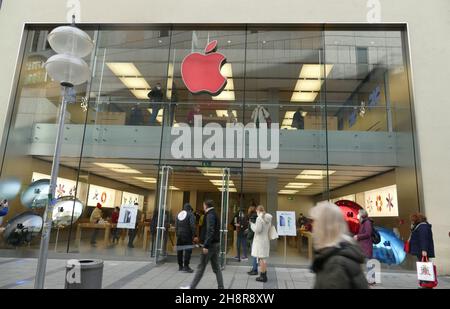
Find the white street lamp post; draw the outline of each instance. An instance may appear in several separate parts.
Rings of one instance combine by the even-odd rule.
[[[49,43],[53,50],[58,53],[47,60],[45,67],[50,77],[54,80],[59,82],[63,88],[62,103],[60,109],[56,140],[52,166],[48,202],[44,214],[40,249],[35,281],[34,289],[43,289],[44,285],[49,243],[52,223],[52,216],[55,199],[54,200],[58,174],[66,107],[67,103],[66,96],[68,89],[86,82],[90,76],[90,71],[88,65],[82,58],[90,54],[94,48],[94,44],[89,35],[74,25],[74,15],[72,26],[63,26],[55,28],[48,36]]]

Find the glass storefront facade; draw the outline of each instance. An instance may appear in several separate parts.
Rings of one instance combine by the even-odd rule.
[[[372,211],[375,225],[398,229],[401,237],[406,238],[410,227],[403,223],[411,212],[420,210],[414,143],[406,34],[403,27],[374,27],[309,25],[161,26],[96,26],[84,27],[95,41],[95,51],[86,59],[93,73],[88,83],[78,87],[66,98],[74,102],[68,106],[57,196],[75,196],[85,205],[80,216],[72,212],[71,224],[52,229],[51,246],[57,252],[105,255],[117,257],[147,258],[152,247],[151,221],[163,201],[166,207],[168,236],[164,250],[173,255],[175,240],[172,226],[176,215],[187,201],[199,212],[206,197],[214,200],[228,229],[227,256],[236,255],[232,220],[238,209],[246,210],[251,204],[262,205],[274,216],[276,211],[293,211],[305,214],[320,200],[351,200]],[[53,53],[45,39],[53,27],[28,25],[20,76],[8,131],[0,178],[18,177],[24,189],[35,180],[49,178],[55,139],[58,108],[62,98],[60,86],[48,77],[42,65]],[[171,152],[174,137],[171,130],[185,123],[192,126],[193,115],[202,115],[202,127],[213,122],[223,129],[230,123],[246,124],[259,121],[262,108],[264,121],[279,125],[279,163],[276,169],[261,169],[259,160],[244,158],[210,158],[203,155],[189,159],[176,159]],[[182,79],[181,66],[183,59],[192,52],[201,52],[214,40],[218,41],[218,51],[227,58],[221,71],[229,82],[218,96],[190,93]],[[140,204],[134,249],[127,246],[127,231],[101,228],[95,247],[90,242],[94,229],[88,225],[90,215],[98,202],[102,203],[104,220],[110,222],[114,208],[131,202]],[[302,241],[290,237],[284,258],[284,238],[273,244],[273,260],[278,263],[299,264],[308,262],[307,250],[299,250]],[[9,201],[9,211],[3,221],[3,227],[16,216],[29,210],[41,215],[43,210],[26,208],[20,196]],[[39,236],[18,246],[19,250],[39,249]],[[222,189],[224,170],[229,171],[226,206]],[[112,232],[120,236],[119,243],[113,243],[103,234]],[[4,249],[15,249],[5,238],[0,246]],[[167,190],[163,190],[162,180],[167,181]],[[161,91],[154,90],[159,84]]]

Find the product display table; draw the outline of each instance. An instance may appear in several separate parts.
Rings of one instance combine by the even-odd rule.
[[[308,259],[312,260],[313,256],[312,236],[312,233],[310,232],[298,229],[299,241],[299,252],[303,251],[302,250],[302,239],[305,238],[307,239],[308,247]]]
[[[81,235],[82,229],[104,229],[105,231],[104,236],[104,241],[106,246],[110,243],[110,239],[111,229],[114,225],[110,223],[103,223],[99,224],[93,223],[79,223],[77,227],[76,236],[76,240],[75,240],[78,247],[80,247],[81,241]]]
[[[175,251],[176,241],[176,234],[175,227],[171,226],[169,229],[169,237],[167,245],[168,245],[167,250],[169,252],[177,252]],[[145,223],[144,227],[143,246],[144,251],[147,250],[149,243],[149,236],[151,235],[150,228],[150,224]]]

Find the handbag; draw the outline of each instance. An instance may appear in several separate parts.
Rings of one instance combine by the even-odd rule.
[[[408,239],[404,244],[404,250],[408,255],[410,252],[410,239]]]
[[[420,262],[416,262],[417,268],[417,274],[419,282],[419,286],[425,288],[433,288],[437,286],[438,285],[437,274],[436,266],[431,262],[428,259],[428,257],[422,257],[422,261]]]
[[[279,238],[279,236],[276,229],[274,225],[271,225],[270,229],[269,230],[269,240],[274,240]]]

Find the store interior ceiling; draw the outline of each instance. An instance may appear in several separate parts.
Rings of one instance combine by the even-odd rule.
[[[261,170],[258,164],[249,164],[244,165],[243,177],[241,168],[230,168],[230,192],[241,192],[241,181],[243,180],[242,192],[247,193],[263,193],[268,191],[267,185],[270,178],[278,179],[278,190],[279,194],[315,196],[326,191],[326,177],[325,166],[300,165],[280,164],[277,169],[269,170]],[[100,159],[83,158],[81,165],[82,173],[84,177],[90,174],[103,177],[142,189],[149,190],[155,190],[158,171],[156,160],[120,159]],[[222,173],[221,167],[200,167],[193,162],[182,162],[190,165],[173,166],[173,175],[170,180],[170,187],[175,190],[185,191],[200,190],[206,192],[218,192],[221,185]],[[330,190],[340,188],[389,171],[393,167],[349,166],[329,166],[329,174]],[[61,158],[61,165],[77,170],[80,161],[76,158]],[[104,166],[109,164],[118,165],[129,168],[122,171]],[[39,157],[39,159],[51,162],[52,157]],[[101,183],[94,183],[101,186]]]

